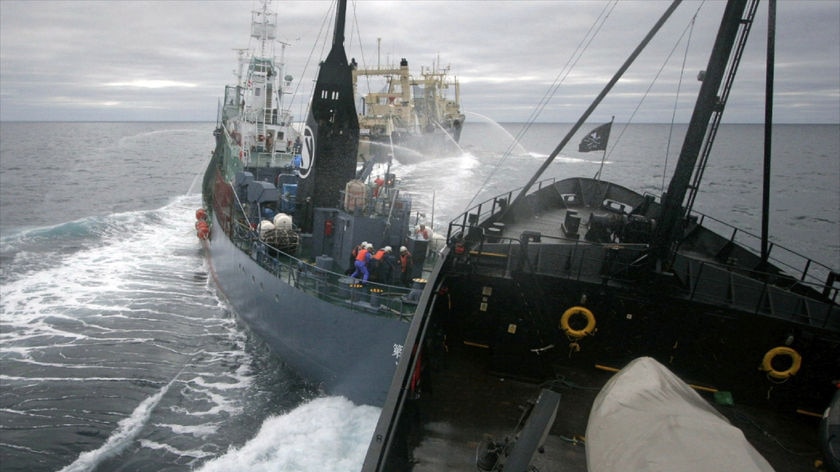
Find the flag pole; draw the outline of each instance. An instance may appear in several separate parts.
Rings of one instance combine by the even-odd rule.
[[[607,152],[607,148],[608,142],[606,142],[603,151],[602,159],[598,170],[594,178],[596,181],[600,181],[601,173],[604,165]],[[610,130],[611,130],[614,120],[614,115],[613,115],[610,122]]]

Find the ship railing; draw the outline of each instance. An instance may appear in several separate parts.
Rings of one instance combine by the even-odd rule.
[[[768,246],[768,262],[782,270],[781,276],[786,275],[796,279],[796,283],[816,290],[835,303],[840,302],[840,287],[835,286],[840,281],[837,271],[796,251],[771,242]],[[697,220],[697,224],[717,234],[724,235],[728,234],[730,242],[748,250],[759,259],[761,240],[759,236],[710,216],[695,211],[690,215]],[[760,268],[756,268],[754,275],[761,274]]]
[[[290,167],[292,162],[293,156],[292,152],[274,150],[273,152],[263,151],[252,152],[250,155],[249,166],[261,168],[265,168]]]
[[[384,216],[391,215],[395,218],[402,213],[405,207],[411,208],[413,197],[410,193],[397,190],[399,189],[383,187],[377,196],[373,196],[372,188],[366,188],[366,195],[353,199],[348,199],[346,190],[340,190],[340,200],[339,205],[345,212],[367,216]]]
[[[235,206],[238,213],[231,237],[234,244],[241,250],[247,253],[262,267],[287,284],[337,306],[348,307],[355,311],[370,313],[388,317],[410,318],[416,309],[418,299],[422,288],[414,287],[410,288],[379,283],[370,281],[362,283],[345,275],[321,268],[285,252],[261,240],[254,226],[247,217],[239,199],[235,196]],[[274,297],[279,300],[279,294]]]
[[[467,234],[469,228],[490,221],[494,218],[497,218],[506,208],[523,187],[517,188],[490,198],[479,203],[467,210],[461,215],[450,221],[447,233],[447,241],[449,241],[458,234]],[[544,187],[552,185],[556,182],[557,178],[550,178],[539,181],[535,184],[530,193],[535,193]]]
[[[518,238],[501,236],[493,238],[493,243],[482,240],[470,248],[470,270],[478,270],[483,274],[493,274],[506,277],[538,276],[557,277],[588,283],[602,283],[608,280],[630,280],[650,276],[644,265],[650,247],[645,244],[598,243],[526,232]],[[775,281],[736,271],[727,264],[680,255],[675,261],[672,273],[658,273],[659,277],[676,276],[688,286],[686,292],[680,295],[691,301],[719,307],[735,308],[741,311],[789,321],[805,326],[836,330],[840,329],[840,309],[832,302],[807,295],[797,288],[805,287],[803,282],[794,281],[799,287],[784,286]]]
[[[789,321],[806,326],[830,329],[835,331],[840,330],[840,309],[836,305],[836,291],[831,299],[820,299],[813,297],[819,287],[789,278],[787,280],[769,279],[765,273],[751,273],[740,270],[735,270],[727,264],[680,255],[675,259],[674,272],[688,283],[688,298],[693,301],[719,306],[734,307],[742,311]]]
[[[243,170],[244,166],[239,156],[243,151],[240,145],[236,144],[230,132],[224,124],[222,124],[222,128],[227,137],[225,141],[226,145],[224,150],[225,154],[224,165],[224,175],[231,176]]]
[[[771,248],[769,262],[779,268],[781,273],[768,273],[757,267],[752,271],[736,264],[726,264],[708,260],[692,259],[688,268],[678,275],[689,280],[691,300],[724,306],[733,306],[758,314],[763,314],[812,326],[840,329],[840,311],[837,307],[840,296],[840,275],[829,267],[792,250],[773,244]],[[540,239],[565,246],[564,251],[574,251],[574,257],[566,255],[571,263],[564,269],[565,273],[555,270],[554,275],[578,279],[597,277],[621,278],[636,273],[635,265],[648,249],[638,245],[604,244],[540,235]],[[507,241],[510,246],[507,250],[496,244],[485,244],[485,234],[472,228],[487,226],[500,216],[519,188],[488,199],[474,206],[449,223],[447,238],[449,244],[461,237],[474,245],[480,244],[477,254],[484,264],[510,275],[511,264],[520,256],[514,254],[512,247],[519,244],[519,239],[497,238],[500,243]],[[750,252],[753,257],[758,259],[758,236],[701,213],[695,211],[699,224],[715,234],[730,234],[730,241]],[[540,182],[528,196],[553,183],[557,179],[547,179]],[[547,258],[542,258],[546,274],[552,270]]]
[[[334,305],[348,307],[355,311],[370,313],[386,317],[410,318],[416,309],[419,292],[406,287],[389,285],[369,281],[363,283],[344,274],[336,273],[290,255],[252,236],[248,250],[251,256],[257,263],[276,277],[289,285]]]
[[[371,282],[362,283],[345,275],[321,268],[287,253],[261,240],[239,205],[240,214],[236,221],[231,239],[238,248],[249,255],[262,267],[287,284],[333,304],[350,308],[355,311],[374,313],[382,316],[410,318],[415,311],[420,292],[416,289]]]
[[[517,238],[502,236],[493,238],[491,242],[482,242],[470,251],[476,265],[481,265],[483,270],[486,265],[494,266],[508,276],[517,273],[529,273],[538,275],[559,276],[580,281],[590,281],[594,279],[614,279],[632,278],[636,269],[649,251],[649,245],[634,243],[596,243],[578,239],[525,232]]]
[[[795,251],[771,242],[768,251],[769,255],[768,262],[782,269],[783,273],[795,278],[800,286],[805,286],[817,291],[837,305],[840,300],[840,287],[837,286],[840,281],[840,273],[826,265],[805,256]],[[469,228],[486,224],[499,217],[503,211],[522,188],[518,188],[487,199],[469,209],[449,222],[447,241],[452,241],[453,236],[460,235],[468,236]],[[705,214],[696,211],[691,214],[698,219],[698,224],[717,234],[729,234],[731,242],[739,245],[758,257],[760,253],[760,237]],[[529,193],[529,196],[556,182],[556,177],[539,181]],[[756,267],[756,275],[760,272]]]

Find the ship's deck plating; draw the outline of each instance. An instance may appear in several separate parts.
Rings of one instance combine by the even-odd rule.
[[[580,219],[580,224],[577,232],[578,236],[574,236],[565,234],[563,227],[568,209],[564,208],[552,208],[542,212],[534,218],[519,222],[506,223],[502,230],[501,237],[518,239],[524,231],[537,232],[544,236],[584,241],[587,229],[587,222],[593,212],[590,208],[582,207],[574,209]]]
[[[419,399],[409,401],[410,413],[421,419],[421,429],[410,433],[412,463],[404,465],[406,471],[475,470],[476,452],[481,441],[489,434],[497,443],[512,435],[527,401],[534,400],[542,386],[524,381],[495,375],[489,370],[488,349],[471,346],[451,346],[443,357],[429,360]],[[561,393],[560,406],[543,451],[536,454],[532,466],[539,471],[586,471],[585,446],[586,425],[591,406],[599,390],[612,374],[594,367],[590,369],[557,367],[557,380],[552,382],[553,388]],[[779,471],[815,471],[815,461],[821,457],[817,439],[817,418],[806,416],[780,416],[737,404],[733,406],[717,406],[718,410],[740,429],[757,450]],[[715,404],[711,394],[700,392],[710,403]]]

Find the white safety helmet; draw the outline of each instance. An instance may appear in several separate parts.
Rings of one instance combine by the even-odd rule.
[[[392,248],[390,246],[386,246],[383,248],[385,252],[390,252],[388,253],[392,252]]]
[[[403,246],[400,247],[400,252],[403,253],[401,252],[406,252],[408,251],[407,247]]]

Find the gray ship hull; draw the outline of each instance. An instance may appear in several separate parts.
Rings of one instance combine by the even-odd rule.
[[[314,272],[300,271],[289,281],[278,277],[261,266],[246,253],[237,247],[220,231],[204,243],[211,272],[217,286],[239,317],[253,333],[266,342],[270,350],[307,380],[314,383],[326,394],[344,396],[355,403],[381,406],[384,402],[410,323],[398,317],[365,311],[365,305],[370,306],[369,297],[347,291],[347,307],[328,302],[304,288],[304,278],[318,277]],[[221,227],[213,216],[213,228]],[[346,294],[332,293],[335,298]]]

